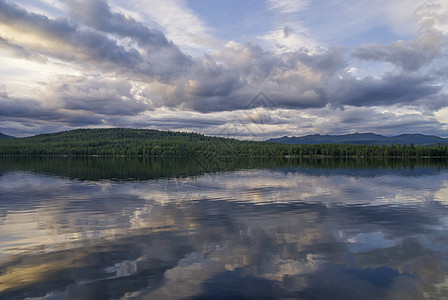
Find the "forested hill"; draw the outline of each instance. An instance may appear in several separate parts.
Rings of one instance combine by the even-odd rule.
[[[4,134],[0,132],[0,139],[12,138],[16,138],[15,137],[7,135]]]
[[[318,144],[310,145],[283,144],[266,142],[244,141],[219,137],[213,137],[195,133],[191,133],[138,129],[112,128],[108,129],[81,129],[50,134],[43,134],[25,138],[5,139],[0,139],[0,155],[115,155],[138,156],[198,156],[212,158],[230,156],[261,156],[265,157],[296,156],[325,156],[348,157],[393,157],[448,156],[448,144],[438,144],[433,146],[381,145]]]
[[[164,131],[149,129],[114,128],[108,128],[104,129],[79,129],[48,134],[42,134],[22,139],[23,141],[42,142],[48,143],[49,142],[97,142],[102,145],[105,142],[129,141],[140,140],[142,141],[147,140],[159,140],[194,141],[208,141],[215,138],[196,133],[191,133],[168,131]]]
[[[331,144],[335,143],[356,145],[360,144],[375,145],[386,145],[401,144],[412,145],[410,144],[419,145],[434,145],[438,143],[444,144],[448,142],[448,140],[440,137],[420,134],[404,134],[392,137],[388,137],[371,133],[354,133],[356,134],[336,135],[320,135],[318,134],[299,137],[289,137],[285,136],[281,138],[276,138],[268,140],[268,142],[290,144]]]
[[[25,138],[7,139],[0,141],[0,155],[96,155],[137,155],[160,156],[193,156],[211,152],[215,152],[221,155],[231,155],[246,151],[242,149],[249,145],[270,146],[265,142],[253,142],[207,136],[196,133],[175,132],[146,129],[110,128],[106,129],[79,129],[48,134],[43,134]]]

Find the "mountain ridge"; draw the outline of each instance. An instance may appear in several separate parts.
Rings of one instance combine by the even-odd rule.
[[[4,134],[0,132],[0,139],[5,139],[16,138],[16,137]]]
[[[356,133],[340,135],[330,135],[314,134],[303,136],[290,136],[292,137],[285,136],[278,138],[273,138],[266,140],[266,142],[284,144],[344,144],[359,145],[357,144],[378,145],[409,144],[420,145],[435,145],[439,143],[443,144],[448,143],[448,139],[433,135],[426,135],[418,133],[410,134],[402,134],[390,137],[377,134],[371,132],[363,133],[356,132]],[[160,131],[152,129],[146,130],[140,129],[135,131],[159,133],[173,135],[192,135],[190,134],[201,136],[204,138],[209,138],[214,137],[199,134],[191,132],[187,133],[180,132]],[[76,129],[74,130],[64,131],[47,134],[38,134],[27,138],[35,137],[56,136],[76,132],[85,131],[85,129]],[[4,134],[0,132],[0,139],[16,139],[16,137]],[[134,129],[128,129],[132,131]]]
[[[267,142],[285,144],[347,144],[356,145],[360,144],[375,145],[391,145],[395,144],[434,145],[438,143],[445,144],[443,143],[448,143],[448,139],[432,135],[424,135],[419,133],[413,134],[402,134],[395,136],[389,137],[369,132],[370,133],[357,133],[341,135],[326,135],[316,134],[303,136],[299,137],[293,136],[292,137],[284,136],[280,138],[276,138],[268,139]]]
[[[272,143],[264,141],[252,141],[212,136],[195,133],[161,131],[150,129],[112,128],[105,129],[79,129],[48,134],[42,134],[30,137],[0,140],[0,155],[68,155],[155,156],[202,157],[207,158],[208,163],[214,164],[214,160],[226,157],[264,157],[305,156],[356,157],[448,157],[448,141],[435,137],[443,142],[439,145],[410,147],[402,144],[377,146],[371,145],[365,145],[374,139],[377,144],[381,136],[370,134],[361,134],[339,137],[330,144],[331,136],[314,135],[307,140],[308,145]],[[421,141],[424,136],[415,135],[401,137],[409,141],[413,138]],[[290,141],[287,136],[283,141]],[[342,139],[347,144],[340,144]],[[434,143],[434,137],[429,141]]]

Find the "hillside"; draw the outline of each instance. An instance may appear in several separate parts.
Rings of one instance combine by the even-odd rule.
[[[79,129],[48,134],[43,134],[24,138],[8,139],[0,140],[0,155],[107,155],[136,155],[159,156],[194,156],[212,152],[221,155],[239,155],[249,145],[270,147],[269,143],[263,142],[253,142],[207,136],[196,133],[175,132],[146,129],[110,128],[106,129]]]
[[[448,143],[448,139],[441,138],[436,136],[432,136],[419,134],[404,134],[392,137],[388,137],[371,133],[354,133],[356,134],[338,135],[320,135],[318,134],[299,137],[288,137],[276,138],[267,140],[267,142],[289,144],[332,144],[336,143],[345,144],[358,145],[362,144],[369,145],[393,145],[397,144],[404,145],[402,144],[411,145],[435,145],[438,143],[444,144]]]
[[[4,134],[0,132],[0,139],[8,139],[15,138],[15,137],[7,135]]]
[[[320,144],[289,144],[247,141],[218,137],[207,136],[195,133],[176,132],[140,129],[109,128],[111,129],[80,129],[50,134],[43,134],[25,138],[5,139],[0,139],[0,155],[110,155],[133,156],[157,156],[198,157],[207,158],[212,164],[216,163],[217,158],[232,156],[261,157],[305,156],[363,157],[395,157],[448,156],[448,144],[440,144],[432,146],[382,145],[359,145],[334,143]]]

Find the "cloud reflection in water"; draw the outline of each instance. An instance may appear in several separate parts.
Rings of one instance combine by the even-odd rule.
[[[288,169],[260,169],[208,174],[189,178],[123,182],[73,180],[28,172],[4,172],[0,178],[0,250],[1,256],[0,295],[11,298],[32,297],[101,298],[167,298],[171,299],[219,297],[310,298],[330,299],[335,296],[346,299],[405,299],[438,298],[448,296],[447,276],[448,272],[447,252],[448,246],[446,192],[448,183],[446,170],[357,170],[320,170],[292,168]],[[194,187],[194,198],[187,184]],[[175,182],[176,188],[166,189]]]

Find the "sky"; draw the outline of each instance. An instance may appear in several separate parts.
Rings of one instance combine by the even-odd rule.
[[[20,0],[10,1],[0,0],[0,132],[20,137],[80,128],[98,128],[121,127],[196,132],[205,134],[259,140],[284,136],[301,136],[309,134],[345,134],[359,132],[372,132],[389,136],[410,133],[418,133],[448,137],[448,2],[444,0],[425,1],[415,0],[276,0],[220,1],[198,0]]]

